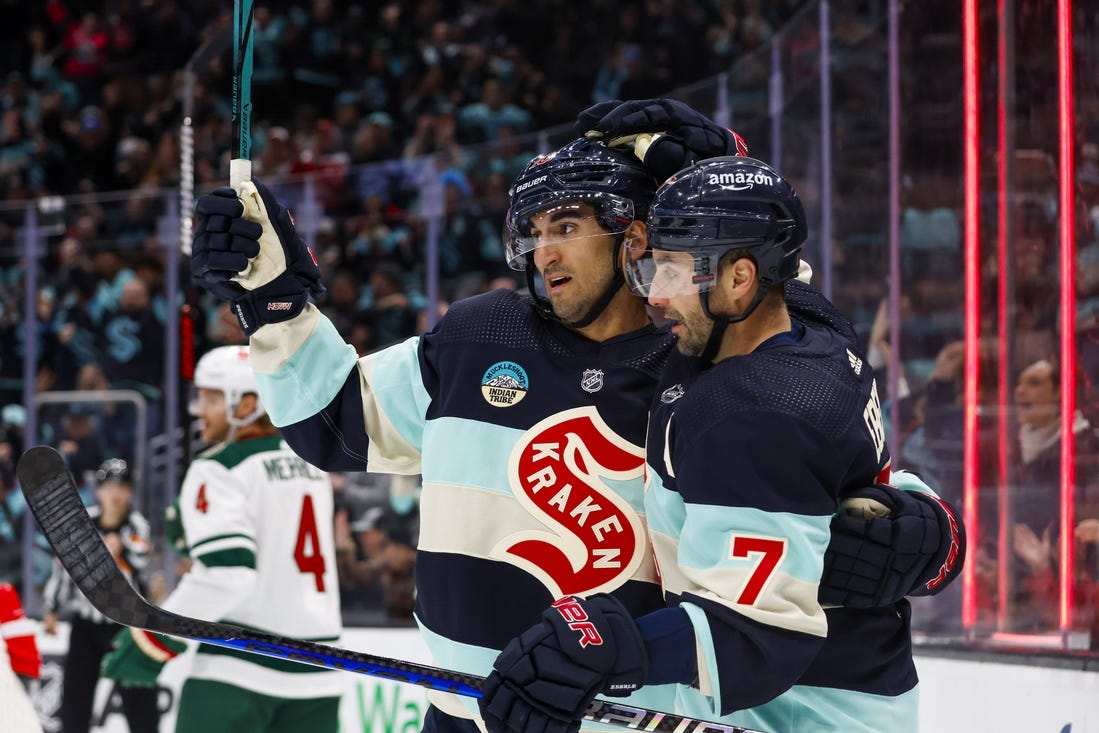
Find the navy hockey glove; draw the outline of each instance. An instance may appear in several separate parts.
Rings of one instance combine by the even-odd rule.
[[[841,510],[832,518],[830,543],[825,555],[824,570],[819,589],[819,600],[823,603],[841,605],[852,608],[876,608],[892,605],[907,595],[931,595],[940,591],[961,571],[965,548],[965,530],[948,505],[932,495],[917,491],[906,491],[883,484],[855,490],[843,497]]]
[[[241,185],[240,198],[232,188],[224,187],[201,197],[196,204],[198,219],[192,250],[191,268],[194,279],[219,298],[230,301],[244,331],[249,336],[264,324],[289,320],[301,312],[311,295],[318,296],[325,292],[316,257],[296,231],[289,211],[279,203],[265,186],[256,180]]]
[[[647,99],[621,102],[617,100],[599,103],[581,112],[575,124],[577,135],[603,138],[610,147],[628,147],[640,158],[652,175],[662,182],[678,171],[704,159],[729,155],[748,155],[747,145],[739,134],[722,127],[684,103],[670,99]]]
[[[629,613],[617,599],[607,594],[598,594],[586,599],[566,595],[543,613],[542,621],[511,641],[496,659],[494,670],[485,680],[479,702],[480,712],[490,733],[575,733],[594,696],[603,693],[613,696],[626,696],[644,684],[648,664],[646,650],[640,633]]]

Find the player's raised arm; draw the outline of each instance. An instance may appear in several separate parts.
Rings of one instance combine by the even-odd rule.
[[[290,213],[260,181],[245,182],[240,198],[232,188],[222,188],[200,198],[195,207],[198,217],[191,264],[194,279],[224,301],[228,301],[250,340],[251,360],[262,399],[273,422],[293,449],[311,464],[325,470],[364,470],[369,457],[377,469],[416,473],[419,457],[415,445],[417,418],[392,421],[385,416],[386,407],[377,403],[369,386],[372,356],[360,363],[356,353],[310,299],[324,292],[316,256],[297,232]],[[419,372],[417,339],[411,339],[374,356],[392,366],[387,372],[393,379],[386,390],[395,405],[419,403],[423,393]],[[403,425],[404,433],[392,427],[395,421]]]

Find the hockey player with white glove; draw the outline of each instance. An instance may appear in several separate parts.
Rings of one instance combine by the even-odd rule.
[[[222,187],[199,199],[195,208],[199,216],[192,259],[192,271],[197,281],[217,296],[230,302],[244,332],[250,336],[264,324],[287,321],[301,313],[309,299],[323,294],[326,289],[320,282],[320,270],[314,253],[297,233],[289,211],[280,205],[268,189],[257,181],[247,181],[242,185],[240,193],[229,187]]]
[[[260,183],[254,183],[265,207],[259,228],[248,226],[228,189],[201,198],[191,269],[196,280],[243,312],[261,397],[285,440],[311,464],[330,470],[370,470],[422,475],[421,528],[416,571],[416,616],[437,665],[485,676],[507,642],[539,619],[556,597],[609,593],[635,617],[663,606],[643,524],[642,447],[656,373],[671,344],[668,334],[649,324],[643,302],[624,289],[620,257],[623,243],[639,228],[658,181],[635,149],[617,150],[585,137],[532,161],[512,185],[507,248],[510,265],[528,273],[532,292],[495,291],[454,303],[433,331],[360,358],[308,298],[318,285],[314,259],[280,206]],[[433,731],[471,732],[480,714],[476,702],[434,692],[424,728]],[[567,476],[572,498],[590,497],[562,524],[560,507],[547,504],[562,488],[538,492],[531,476]],[[269,258],[285,267],[272,278],[246,268],[250,259],[276,242],[282,250]],[[706,157],[725,152],[729,138],[719,132],[713,152],[678,145],[682,155]],[[724,129],[692,118],[672,121],[668,129]],[[631,704],[660,708],[657,698],[631,698]],[[612,565],[595,561],[610,551],[621,561]],[[510,588],[505,604],[493,589]],[[696,147],[710,137],[687,135]],[[621,528],[593,534],[592,526]],[[599,477],[614,475],[613,488]]]

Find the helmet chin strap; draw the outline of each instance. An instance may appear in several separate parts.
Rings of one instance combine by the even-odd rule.
[[[551,302],[537,293],[535,283],[533,253],[527,253],[526,277],[529,291],[537,304],[541,315],[551,320],[557,321],[572,328],[578,329],[586,327],[595,321],[602,313],[625,284],[625,277],[619,262],[619,256],[625,236],[624,232],[616,234],[612,258],[614,270],[614,276],[599,298],[582,318],[577,321],[565,321],[558,316],[554,310]]]
[[[715,356],[720,348],[726,330],[729,325],[743,321],[751,315],[761,302],[768,292],[770,285],[761,281],[753,298],[743,313],[735,316],[719,315],[712,314],[709,304],[708,291],[699,291],[699,297],[703,312],[713,323],[710,335],[700,357],[704,362],[713,362]]]
[[[261,417],[266,412],[261,409],[256,409],[245,418],[236,418],[233,414],[235,406],[231,409],[227,407],[226,413],[229,427],[225,442],[232,442],[235,438],[239,430],[253,423]]]

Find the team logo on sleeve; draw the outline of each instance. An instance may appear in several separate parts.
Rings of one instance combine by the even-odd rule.
[[[508,469],[509,481],[517,501],[547,529],[515,532],[503,538],[489,554],[523,568],[542,581],[555,596],[613,590],[635,574],[648,546],[640,516],[607,481],[641,480],[644,472],[644,450],[617,435],[604,421],[593,406],[583,406],[552,415],[529,429],[511,453]]]
[[[529,382],[527,374],[521,366],[511,361],[502,361],[494,364],[487,370],[482,378],[482,394],[486,401],[493,406],[502,407],[508,407],[518,403],[525,397],[529,387]]]

